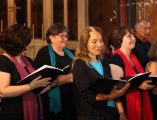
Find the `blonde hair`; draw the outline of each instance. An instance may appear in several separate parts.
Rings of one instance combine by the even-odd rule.
[[[87,66],[88,64],[89,66],[90,58],[88,55],[88,51],[87,44],[90,37],[90,32],[95,31],[100,33],[103,38],[102,30],[98,27],[89,26],[85,28],[82,32],[79,42],[78,46],[75,52],[75,57],[73,61],[73,65],[74,63],[77,59],[81,59],[86,62]],[[99,59],[103,59],[103,56],[104,52],[103,50],[101,54],[96,57]]]

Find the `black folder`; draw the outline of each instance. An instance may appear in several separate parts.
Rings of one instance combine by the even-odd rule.
[[[27,76],[17,82],[18,85],[27,84],[28,84],[33,80],[39,76],[42,76],[42,78],[51,77],[52,79],[52,81],[56,79],[59,75],[63,75],[64,74],[68,71],[70,70],[70,65],[68,65],[62,69],[57,68],[52,66],[46,65],[44,65],[42,66]]]
[[[105,78],[103,77],[99,78],[94,82],[93,87],[97,89],[97,90],[101,90],[101,92],[104,88],[105,91],[111,91],[116,84],[118,90],[123,88],[127,82],[130,82],[130,86],[128,90],[132,90],[138,88],[141,83],[145,80],[148,80],[148,75],[149,77],[150,72],[144,72],[146,73],[141,73],[125,77],[120,78],[122,79],[116,79],[118,80],[111,78]]]
[[[151,84],[150,82],[151,85],[156,85],[157,87],[157,75],[149,75],[148,78],[148,80],[151,80]]]

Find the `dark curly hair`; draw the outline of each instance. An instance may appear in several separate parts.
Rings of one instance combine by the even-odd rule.
[[[28,27],[21,24],[15,24],[7,28],[1,33],[0,34],[0,47],[4,50],[9,54],[15,56],[26,50],[26,47],[29,43],[30,45],[32,34],[31,36],[31,31]]]
[[[68,34],[69,31],[67,27],[66,27],[61,23],[58,23],[51,25],[48,29],[46,33],[46,39],[47,43],[50,43],[51,41],[49,37],[51,35],[57,35],[63,32],[67,32]]]

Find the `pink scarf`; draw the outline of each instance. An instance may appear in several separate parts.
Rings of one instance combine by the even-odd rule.
[[[23,106],[24,116],[24,120],[43,120],[42,102],[41,101],[40,95],[36,96],[32,91],[30,91],[28,92],[23,94]],[[10,55],[9,56],[11,60],[15,65],[21,77],[21,79],[26,76],[30,73],[34,71],[34,68],[32,66],[24,56],[21,56],[21,57],[23,61],[26,66],[26,67],[29,72],[28,74],[24,67],[20,64],[19,63],[16,58]],[[38,97],[39,100],[40,110],[39,112],[38,110],[37,97]],[[40,115],[40,119],[39,117]]]
[[[127,113],[127,119],[130,120],[153,120],[152,112],[151,107],[149,95],[147,91],[142,91],[143,100],[143,104],[142,106],[141,97],[141,93],[137,90],[133,90],[135,91],[128,92],[126,95],[126,103],[127,109],[126,107]],[[125,69],[125,76],[129,76],[135,74],[136,74],[131,64],[123,53],[118,49],[114,52],[117,54],[121,57],[124,63]],[[142,67],[135,56],[131,52],[130,56],[131,60],[133,63],[138,72],[139,73],[143,73],[144,71]],[[143,111],[143,115],[142,117],[142,113]]]

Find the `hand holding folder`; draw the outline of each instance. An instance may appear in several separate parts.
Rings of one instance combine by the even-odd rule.
[[[151,80],[151,84],[150,82],[151,85],[156,85],[157,87],[157,75],[149,75],[148,80]]]
[[[123,77],[120,79],[116,79],[118,80],[111,78],[105,78],[101,77],[103,78],[98,78],[93,85],[93,87],[97,88],[98,89],[102,89],[100,90],[104,89],[106,91],[111,91],[114,87],[116,85],[118,90],[122,89],[125,85],[125,84],[129,82],[130,84],[130,86],[128,90],[132,90],[138,88],[141,83],[145,80],[147,80],[150,73],[151,72],[144,72],[146,73],[141,73],[133,75],[127,77]]]
[[[50,82],[53,83],[54,80],[55,82],[55,80],[59,75],[63,75],[67,73],[67,71],[71,70],[70,69],[70,66],[69,65],[65,67],[62,69],[57,68],[52,66],[47,65],[43,65],[43,66],[39,68],[27,76],[17,82],[18,85],[28,84],[33,80],[39,77],[40,75],[41,77],[41,81],[43,77],[44,78],[51,78]],[[35,89],[36,92],[40,92],[44,93],[47,89],[48,91],[48,88],[51,86],[47,85],[49,86],[44,86],[41,88]],[[55,85],[57,84],[53,84],[53,87],[57,86]],[[52,89],[52,86],[51,87]]]
[[[30,74],[19,81],[18,80],[17,84],[22,85],[23,84],[27,84],[31,82],[31,81],[39,76],[41,76],[41,78],[45,78],[50,77],[52,78],[52,81],[56,79],[59,75],[63,75],[67,72],[66,71],[70,69],[70,66],[68,65],[62,69],[57,68],[52,66],[46,65],[44,65],[42,66]]]

